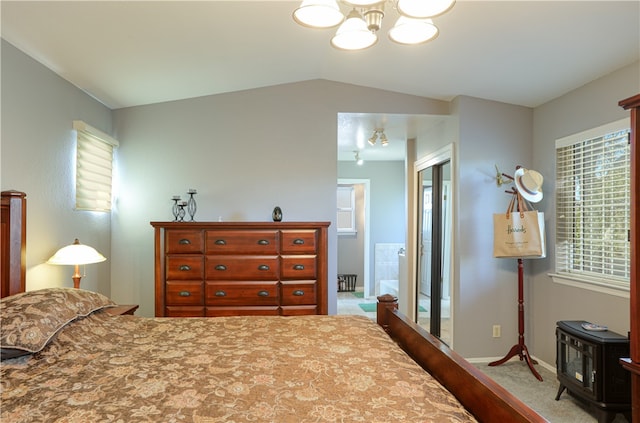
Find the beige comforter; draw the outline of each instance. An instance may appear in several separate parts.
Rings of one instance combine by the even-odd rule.
[[[456,399],[402,352],[375,323],[363,316],[240,317],[151,319],[129,316],[110,316],[102,311],[66,326],[43,351],[34,355],[4,361],[0,368],[1,422],[231,422],[462,422],[475,421]]]

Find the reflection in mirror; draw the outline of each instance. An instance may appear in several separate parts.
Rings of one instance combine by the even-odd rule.
[[[418,205],[419,209],[417,227],[418,232],[417,261],[417,322],[432,334],[439,337],[442,341],[449,344],[451,340],[451,325],[450,306],[451,300],[450,277],[451,243],[451,168],[450,161],[446,161],[421,170],[419,175]]]

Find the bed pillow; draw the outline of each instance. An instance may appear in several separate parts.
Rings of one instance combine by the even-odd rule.
[[[64,326],[78,318],[86,316],[97,310],[116,305],[109,298],[99,293],[73,288],[49,288],[40,290],[26,292],[0,299],[0,344],[3,359],[37,352],[43,349]]]

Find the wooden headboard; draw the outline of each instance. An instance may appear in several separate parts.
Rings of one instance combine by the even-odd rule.
[[[0,298],[25,291],[26,261],[26,194],[22,192],[13,191],[2,191],[1,196],[1,222],[0,233],[1,243],[0,254],[1,258],[0,263],[1,284],[0,285]]]

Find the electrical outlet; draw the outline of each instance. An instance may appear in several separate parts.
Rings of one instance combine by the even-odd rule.
[[[501,337],[501,326],[499,325],[493,325],[493,336],[494,338],[498,338]]]

